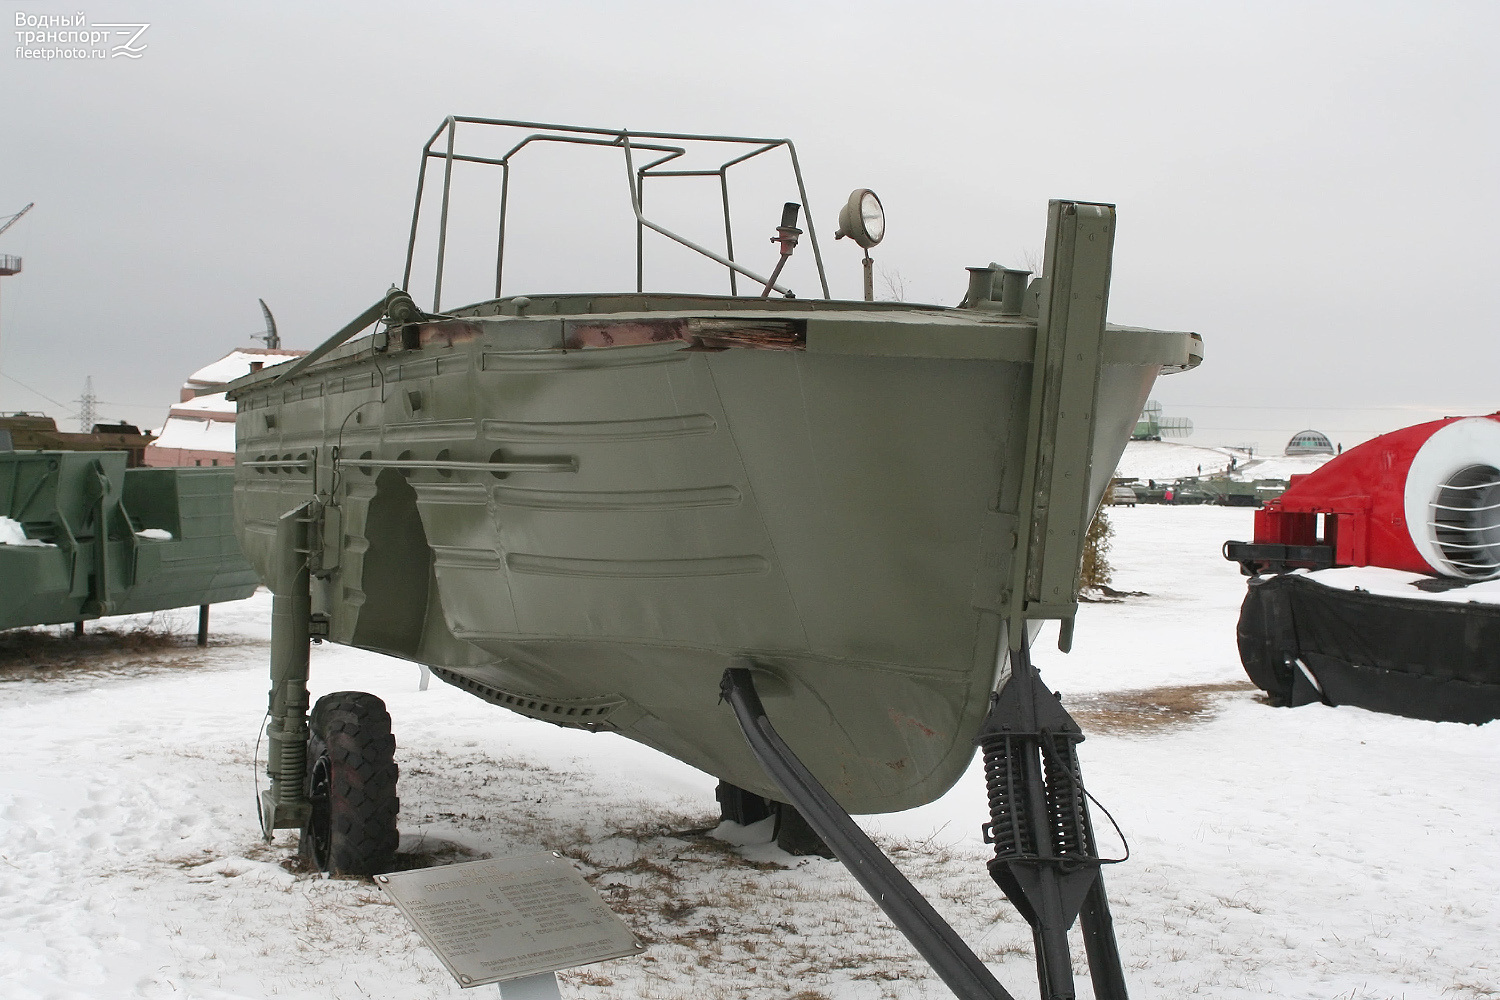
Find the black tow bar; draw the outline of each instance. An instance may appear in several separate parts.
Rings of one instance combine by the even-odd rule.
[[[766,715],[748,668],[729,668],[722,677],[721,692],[734,711],[755,757],[830,849],[956,995],[964,1000],[1015,1000],[959,936],[850,817],[780,738]]]

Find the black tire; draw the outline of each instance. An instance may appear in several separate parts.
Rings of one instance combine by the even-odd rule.
[[[778,847],[789,854],[796,856],[818,856],[828,859],[834,859],[835,855],[823,840],[794,806],[784,803],[776,803],[775,839]]]
[[[716,798],[720,806],[721,820],[747,826],[771,816],[775,803],[732,784],[721,780],[716,789]]]
[[[381,699],[365,692],[338,692],[319,698],[311,714],[305,791],[313,807],[302,833],[299,853],[321,871],[343,876],[368,876],[392,870],[398,839],[397,765],[394,761],[395,741],[391,731],[391,720]]]

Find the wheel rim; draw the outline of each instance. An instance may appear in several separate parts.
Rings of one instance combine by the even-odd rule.
[[[321,871],[328,871],[330,866],[331,820],[330,792],[331,784],[331,764],[326,755],[320,755],[316,760],[312,770],[309,792],[311,808],[309,823],[314,864]]]

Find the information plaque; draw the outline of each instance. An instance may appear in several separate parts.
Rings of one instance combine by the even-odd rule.
[[[645,947],[566,858],[556,853],[544,852],[508,858],[470,862],[376,876],[376,880],[463,988],[480,986],[640,953]]]

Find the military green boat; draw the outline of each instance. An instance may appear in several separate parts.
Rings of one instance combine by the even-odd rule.
[[[954,274],[966,294],[960,307],[830,299],[812,219],[796,228],[804,184],[786,140],[591,129],[451,117],[424,147],[411,242],[415,247],[429,161],[445,169],[432,308],[397,288],[308,357],[243,377],[228,390],[239,406],[235,499],[243,550],[283,603],[287,632],[274,701],[267,828],[304,826],[320,864],[363,863],[330,841],[326,746],[315,710],[311,757],[305,754],[305,633],[425,663],[439,678],[498,706],[559,725],[620,733],[704,770],[752,796],[791,801],[721,698],[721,677],[749,682],[781,736],[842,809],[855,814],[907,809],[940,797],[969,765],[1008,665],[1042,619],[1062,619],[1065,645],[1071,633],[1081,541],[1157,376],[1200,363],[1198,335],[1105,324],[1116,210],[1111,205],[1055,200],[1049,208],[1044,275],[987,265]],[[636,290],[590,294],[501,294],[511,164],[543,140],[608,147],[623,157],[637,230],[692,249],[724,268],[729,295],[645,291],[638,250]],[[502,170],[495,298],[458,308],[440,309],[453,165],[478,161]],[[779,261],[767,277],[734,257],[728,182],[739,162],[776,155],[789,159],[788,206],[778,228]],[[642,190],[651,178],[709,174],[724,185],[723,252],[672,231],[643,214]],[[777,278],[801,236],[812,242],[823,297],[797,298]],[[884,234],[879,199],[856,190],[838,232],[868,249]],[[520,137],[501,155],[465,155],[459,137],[504,128]],[[674,158],[702,148],[728,151],[708,170],[674,169]]]
[[[0,451],[0,557],[0,629],[81,622],[95,618],[217,603],[249,597],[257,587],[256,575],[240,553],[232,522],[232,471],[226,468],[126,468],[131,452],[119,451]]]

